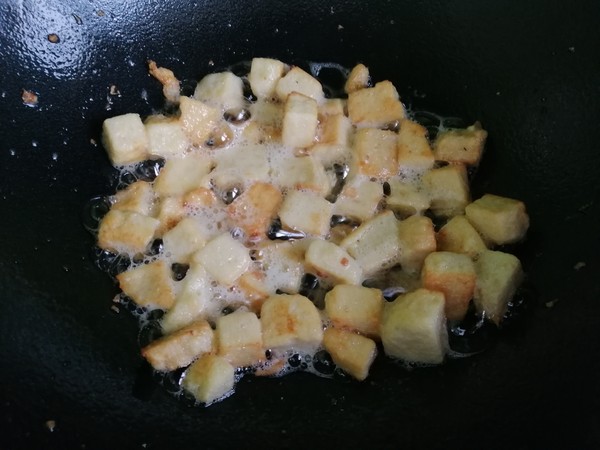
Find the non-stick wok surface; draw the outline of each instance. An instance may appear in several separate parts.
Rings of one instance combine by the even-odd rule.
[[[545,0],[517,1],[276,2],[190,1],[10,1],[0,4],[0,228],[0,448],[229,448],[236,444],[246,447],[451,448],[598,448],[600,444],[600,323],[599,242],[600,94],[600,3],[593,1],[549,2]],[[333,61],[348,67],[364,61],[376,80],[392,79],[408,106],[482,122],[490,135],[484,160],[475,182],[475,195],[487,192],[519,198],[527,203],[532,222],[528,240],[518,251],[535,292],[530,313],[513,327],[503,331],[491,349],[478,356],[410,372],[384,360],[375,365],[367,382],[337,382],[299,373],[282,379],[243,379],[233,397],[208,409],[187,407],[151,382],[139,355],[136,320],[124,311],[116,315],[109,307],[117,288],[91,261],[92,238],[82,226],[81,213],[87,199],[112,191],[114,173],[98,144],[102,119],[127,112],[147,114],[164,106],[159,85],[147,75],[147,58],[173,69],[180,79],[195,80],[207,73],[254,56],[276,57],[288,62]],[[40,96],[36,108],[23,105],[20,90],[32,90]],[[113,84],[120,94],[109,95]],[[56,33],[57,44],[47,37]]]

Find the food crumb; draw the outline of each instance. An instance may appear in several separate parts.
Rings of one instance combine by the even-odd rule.
[[[214,61],[212,59],[208,61],[208,65],[212,67],[213,66],[215,65]]]
[[[546,302],[545,305],[546,308],[551,308],[560,300],[558,299],[553,299],[553,300]]]
[[[94,146],[97,146],[97,141],[93,138],[90,139],[90,144]]]
[[[47,36],[49,42],[53,43],[55,44],[60,42],[60,40],[59,36],[55,33],[52,33]]]
[[[36,106],[38,103],[38,95],[34,92],[29,90],[23,89],[22,88],[22,93],[21,97],[24,104],[28,106]]]
[[[575,269],[573,270],[579,270],[587,265],[586,264],[586,263],[582,261],[580,261],[576,263],[573,268]]]
[[[118,314],[119,312],[120,314],[120,310],[116,305],[112,305],[110,309],[114,312]]]
[[[54,420],[47,420],[45,423],[45,427],[49,430],[47,431],[53,432],[56,426],[56,421]]]
[[[342,30],[345,28],[340,24],[339,24],[337,28],[337,29],[341,31]]]
[[[111,85],[110,88],[109,94],[112,96],[120,95],[120,92],[116,85]]]

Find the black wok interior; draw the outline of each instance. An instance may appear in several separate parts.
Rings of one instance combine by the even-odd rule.
[[[0,230],[0,448],[230,448],[237,444],[250,448],[486,448],[490,449],[600,448],[600,203],[600,126],[600,3],[596,1],[549,2],[545,0],[484,2],[475,0],[250,2],[218,1],[9,0],[0,4]],[[276,57],[288,62],[331,61],[350,67],[359,61],[368,65],[375,80],[393,80],[407,106],[481,122],[489,133],[487,150],[475,181],[475,196],[488,192],[525,200],[532,222],[528,238],[518,251],[535,292],[531,315],[503,332],[493,348],[473,358],[454,360],[440,367],[408,371],[386,360],[377,362],[367,382],[333,381],[299,373],[282,379],[244,378],[233,397],[207,409],[187,407],[144,377],[134,317],[109,309],[117,287],[91,263],[92,238],[82,226],[81,213],[88,198],[111,191],[114,173],[98,140],[103,119],[127,112],[150,113],[163,107],[160,85],[146,73],[148,58],[172,69],[181,80],[197,80],[204,74],[256,56]],[[39,105],[30,108],[21,101],[22,88],[38,93]],[[120,95],[109,96],[110,85],[116,85]],[[52,432],[45,423],[56,421]],[[47,39],[54,32],[57,44]]]

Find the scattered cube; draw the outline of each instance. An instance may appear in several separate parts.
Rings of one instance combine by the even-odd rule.
[[[279,79],[276,85],[276,94],[280,101],[285,101],[290,94],[295,92],[311,98],[319,103],[324,99],[324,95],[322,87],[319,81],[303,70],[298,67],[293,67],[286,75]]]
[[[464,166],[460,165],[450,165],[430,170],[423,175],[423,183],[430,199],[432,212],[437,216],[446,217],[450,217],[464,214],[465,208],[470,200],[470,195],[466,170]]]
[[[321,143],[317,143],[308,150],[311,158],[324,167],[331,167],[337,163],[344,163],[351,160],[352,151],[351,147],[342,145]]]
[[[286,99],[282,128],[282,140],[285,145],[296,148],[303,148],[311,146],[315,140],[318,122],[318,112],[317,103],[314,99],[296,92],[292,92]]]
[[[392,211],[386,211],[363,223],[340,242],[340,246],[348,251],[351,256],[356,259],[359,264],[362,268],[365,276],[369,276],[383,269],[391,267],[399,262],[401,241],[399,240],[398,227],[399,223]]]
[[[224,358],[220,356],[212,354],[205,354],[190,366],[186,371],[182,384],[184,389],[192,394],[196,400],[206,404],[207,406],[228,396],[233,393],[235,382],[235,368]]]
[[[355,135],[353,148],[358,171],[366,176],[373,177],[384,180],[397,174],[397,148],[396,150],[397,137],[395,133],[391,131],[382,130],[371,128],[363,128],[358,130]]]
[[[276,215],[282,201],[282,195],[280,190],[275,186],[269,183],[257,182],[245,191],[228,206],[227,211],[232,220],[243,229],[250,241],[255,241],[266,237],[266,232],[273,219]]]
[[[243,93],[243,83],[242,79],[231,72],[222,72],[209,74],[202,78],[198,83],[195,89],[194,96],[195,99],[225,111],[232,109],[241,109],[245,104],[245,99]]]
[[[243,294],[248,303],[248,307],[252,312],[259,313],[264,300],[269,297],[272,292],[266,282],[266,274],[262,271],[255,270],[244,273],[237,281],[237,287]]]
[[[436,159],[453,163],[460,163],[468,165],[477,165],[480,160],[487,136],[487,131],[483,130],[478,122],[473,125],[465,129],[455,129],[446,131],[438,134],[435,141],[433,151]]]
[[[212,296],[211,289],[211,280],[208,274],[202,265],[192,262],[189,267],[184,279],[181,281],[175,301],[173,305],[166,313],[161,320],[161,327],[164,333],[171,333],[186,326],[199,319],[205,316],[207,311],[210,313]]]
[[[368,68],[362,64],[357,64],[351,71],[348,76],[344,87],[344,91],[348,94],[368,87],[370,83],[370,76]]]
[[[373,338],[379,338],[380,320],[384,302],[381,290],[377,289],[360,286],[344,284],[338,284],[330,291],[325,295],[325,311],[328,317],[335,328],[341,328],[348,329]]]
[[[348,118],[342,113],[338,114],[325,116],[321,121],[320,128],[321,128],[318,141],[323,144],[331,144],[345,146],[349,146],[353,131],[352,124]]]
[[[221,111],[197,100],[184,96],[180,96],[180,123],[184,132],[191,143],[197,146],[203,146],[217,127],[222,116]]]
[[[441,228],[437,235],[438,249],[441,251],[446,251],[466,254],[473,259],[477,259],[481,253],[487,249],[486,245],[481,237],[465,216],[461,215],[452,218]]]
[[[529,218],[525,208],[525,204],[521,201],[490,194],[486,194],[466,207],[466,216],[469,221],[482,236],[486,240],[494,244],[499,245],[517,242],[524,238],[529,226]]]
[[[151,183],[139,180],[127,186],[127,188],[116,193],[115,198],[115,202],[111,205],[111,210],[129,211],[148,216],[152,215],[155,197],[154,191]]]
[[[98,235],[98,246],[103,249],[107,249],[117,253],[127,253],[131,255],[144,252],[149,244],[153,239],[159,227],[160,223],[157,219],[131,211],[124,211],[117,209],[111,209],[103,218],[100,224]]]
[[[448,319],[453,321],[463,319],[467,311],[469,303],[473,297],[476,283],[476,275],[474,263],[469,256],[462,254],[447,252],[432,252],[425,258],[421,274],[422,286],[427,289],[439,291],[443,293],[445,297],[445,312]]]
[[[309,352],[314,351],[321,343],[323,335],[323,329],[319,312],[315,306],[307,297],[297,295],[275,295],[268,298],[262,305],[260,319],[263,335],[263,345],[268,349],[286,350],[291,349]]]
[[[363,180],[355,179],[345,185],[337,199],[334,205],[334,214],[351,218],[356,220],[363,221],[373,217],[383,196],[383,189],[380,183],[367,180]]]
[[[319,116],[324,117],[338,115],[345,115],[346,100],[339,98],[326,98],[323,102],[319,104]]]
[[[304,260],[306,249],[311,241],[311,239],[306,238],[301,240],[291,241],[268,241],[262,246],[258,250],[259,255],[258,259],[266,275],[265,284],[271,293],[277,290],[287,293],[297,293],[300,288],[302,278],[305,273],[305,267]]]
[[[297,157],[287,157],[272,167],[272,174],[274,178],[281,187],[290,189],[309,190],[325,196],[331,190],[331,183],[322,164],[317,160],[311,156],[301,156]]]
[[[377,348],[374,341],[364,336],[359,335],[349,331],[333,328],[329,328],[324,332],[323,343],[325,349],[331,356],[335,364],[356,379],[362,381],[367,378],[371,364],[372,364],[377,354]]]
[[[307,234],[318,236],[325,236],[328,232],[333,209],[333,205],[320,196],[312,192],[292,190],[288,192],[282,204],[279,214],[282,225],[286,228],[303,232]]]
[[[261,145],[246,145],[241,152],[235,148],[220,150],[216,158],[216,167],[210,174],[213,183],[219,190],[224,191],[233,187],[238,187],[242,184],[249,184],[255,182],[267,182],[269,179],[269,163],[265,146]]]
[[[434,227],[432,222],[428,217],[414,215],[407,218],[399,222],[398,227],[398,237],[400,244],[400,253],[398,261],[404,271],[412,274],[416,274],[421,270],[424,260],[428,255],[436,250],[436,243]]]
[[[181,197],[164,197],[159,200],[157,207],[158,212],[157,212],[156,217],[160,223],[158,230],[157,229],[158,234],[164,234],[174,227],[185,217],[186,213],[185,206]]]
[[[143,307],[154,309],[158,308],[167,310],[172,307],[175,301],[175,295],[173,282],[170,267],[162,260],[158,260],[147,264],[143,264],[128,270],[117,275],[120,289],[137,304]]]
[[[198,187],[186,193],[182,198],[185,209],[188,214],[193,214],[204,208],[214,206],[218,203],[218,199],[214,192],[210,188],[204,187]]]
[[[190,143],[181,126],[179,119],[159,115],[148,118],[145,123],[146,133],[148,137],[148,150],[149,154],[166,158],[177,157],[183,156],[189,147]]]
[[[201,187],[202,180],[210,171],[212,167],[212,162],[210,158],[204,155],[190,155],[184,158],[178,158],[168,159],[156,179],[154,184],[156,192],[162,196],[175,196],[182,195],[194,189]]]
[[[103,124],[103,131],[102,140],[112,164],[116,166],[122,166],[128,164],[145,160],[148,156],[148,138],[146,134],[146,130],[138,114],[130,113],[106,119]]]
[[[347,106],[348,110],[348,115],[352,122],[358,127],[363,127],[382,128],[391,123],[405,118],[406,114],[395,87],[388,81],[378,82],[373,88],[365,88],[349,93]]]
[[[213,331],[209,323],[204,320],[199,320],[181,329],[154,341],[142,349],[142,356],[147,359],[154,369],[161,371],[171,371],[181,367],[185,367],[201,355],[212,352],[213,350]]]
[[[251,261],[248,250],[243,244],[236,240],[228,233],[223,233],[210,241],[201,249],[193,255],[193,260],[202,264],[210,275],[218,282],[225,285],[230,286],[249,268]]]
[[[419,124],[410,120],[406,119],[400,122],[400,129],[398,133],[397,146],[397,152],[398,168],[401,173],[406,174],[414,173],[419,174],[431,169],[434,165],[435,159],[427,138],[427,132],[426,128]]]
[[[384,308],[381,327],[381,337],[385,353],[389,356],[413,363],[438,364],[443,362],[448,343],[448,337],[445,324],[444,305],[444,295],[440,292],[423,289],[419,289],[400,296]]]
[[[334,283],[342,283],[355,285],[360,284],[363,278],[363,272],[360,266],[354,258],[348,254],[346,250],[330,242],[318,239],[314,239],[307,249],[305,257],[307,266],[315,271],[320,276],[330,280]]]
[[[223,357],[231,364],[235,367],[243,367],[250,366],[259,362],[265,358],[265,351],[262,344],[261,324],[256,314],[252,312],[238,310],[230,314],[218,318],[216,322],[216,334],[218,345],[218,354]]]
[[[184,217],[178,224],[163,235],[163,239],[164,253],[168,256],[171,261],[182,263],[188,262],[192,254],[204,246],[210,236],[210,232],[204,224],[192,217]]]
[[[413,184],[394,179],[388,181],[390,188],[390,194],[386,198],[386,206],[390,209],[405,217],[413,215],[419,215],[429,208],[430,202],[428,195],[419,188]]]
[[[253,58],[252,60],[250,72],[248,78],[252,91],[258,99],[271,98],[275,95],[275,90],[278,82],[284,74],[286,67],[284,63],[276,59],[264,58]]]
[[[276,129],[281,128],[284,115],[284,103],[277,103],[259,99],[255,103],[250,104],[251,122],[264,126],[272,127]]]
[[[513,255],[497,251],[486,250],[482,253],[475,263],[475,268],[477,275],[477,282],[474,297],[474,302],[476,307],[479,312],[483,312],[487,318],[499,325],[507,309],[507,305],[514,295],[523,278],[523,273],[520,261]]]

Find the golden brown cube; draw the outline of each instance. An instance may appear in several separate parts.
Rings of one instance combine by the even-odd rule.
[[[391,123],[405,118],[406,114],[396,89],[391,82],[387,81],[377,83],[373,88],[365,88],[349,93],[347,106],[348,110],[348,115],[352,122],[358,127],[366,127],[381,128]]]
[[[409,175],[413,173],[421,173],[433,167],[435,160],[427,138],[427,130],[419,124],[410,120],[406,119],[400,122],[400,129],[398,133],[397,148],[397,158],[399,171]]]
[[[170,267],[162,260],[158,260],[147,264],[143,264],[134,268],[121,273],[116,277],[123,292],[137,304],[144,307],[155,308],[168,309],[172,307],[175,301],[174,285],[172,280]]]
[[[351,71],[347,78],[344,88],[345,92],[349,94],[358,90],[368,87],[370,80],[370,76],[368,68],[363,64],[357,64]]]
[[[348,329],[373,338],[379,338],[379,333],[380,320],[384,302],[382,293],[379,289],[369,288],[361,286],[343,284],[339,284],[326,294],[325,299],[325,311],[327,315],[334,327]]]
[[[114,252],[134,254],[144,252],[154,237],[159,227],[160,223],[157,219],[133,212],[132,211],[110,210],[103,218],[100,224],[98,235],[98,247],[110,250]]]
[[[423,262],[428,255],[436,250],[436,242],[434,229],[432,221],[427,217],[415,215],[399,222],[398,227],[398,234],[400,245],[400,249],[399,262],[403,270],[413,274],[418,273],[421,269]]]
[[[391,131],[382,130],[371,128],[363,128],[356,131],[354,139],[353,150],[358,171],[367,176],[385,180],[397,173],[396,134]]]
[[[364,336],[359,335],[349,331],[333,328],[329,328],[324,332],[323,341],[323,345],[332,358],[335,364],[355,378],[360,381],[366,379],[368,375],[370,367],[377,354],[377,349],[374,341]]]
[[[529,217],[526,211],[525,205],[522,201],[490,194],[486,194],[466,207],[466,216],[469,221],[475,228],[485,239],[493,244],[499,245],[517,242],[524,238],[529,226]]]
[[[255,241],[264,238],[267,230],[273,219],[276,215],[282,201],[282,195],[280,190],[275,186],[271,184],[262,182],[257,182],[252,185],[228,206],[227,211],[232,220],[243,229],[247,236],[248,240]]]
[[[233,393],[235,382],[235,368],[224,358],[220,356],[212,354],[205,354],[196,361],[186,370],[182,385],[189,392],[199,401],[205,403],[207,406],[214,402],[222,399]]]
[[[437,160],[446,161],[453,163],[460,163],[470,165],[477,165],[480,160],[487,136],[487,132],[481,128],[481,126],[478,122],[473,125],[465,129],[456,129],[443,132],[437,135],[433,148],[433,152]]]
[[[430,170],[423,175],[423,183],[430,199],[432,212],[437,216],[448,217],[464,214],[465,208],[470,200],[470,194],[466,170],[464,166],[460,165],[449,165],[444,167]]]
[[[201,146],[205,144],[213,132],[218,126],[221,119],[221,111],[204,103],[185,96],[180,96],[180,122],[184,132],[191,143],[197,146]]]
[[[127,188],[116,193],[115,197],[115,201],[111,207],[112,210],[130,211],[144,215],[151,216],[153,211],[155,195],[151,183],[144,181],[138,180],[127,187]]]
[[[460,215],[452,218],[441,228],[437,235],[438,249],[441,251],[446,251],[466,254],[473,259],[477,259],[480,254],[488,248],[479,234],[466,218],[465,216]]]

